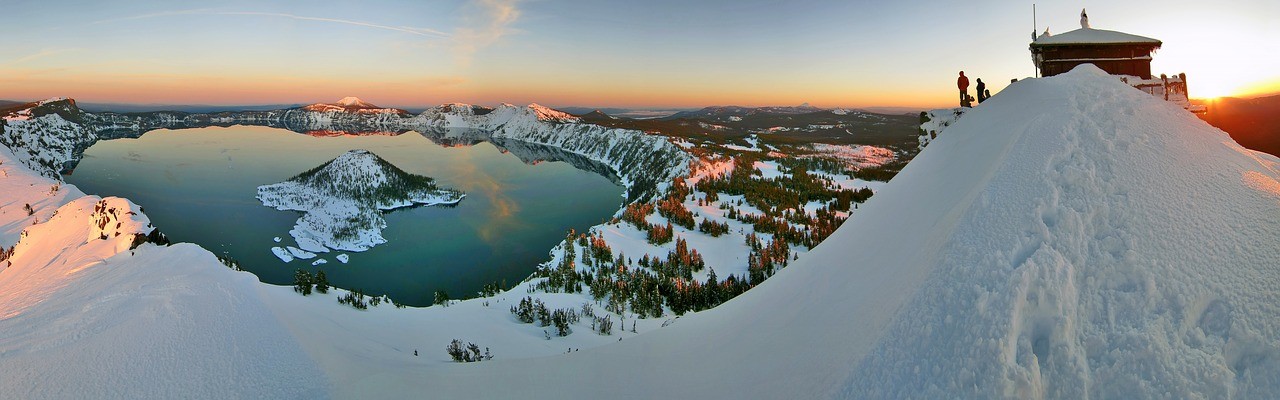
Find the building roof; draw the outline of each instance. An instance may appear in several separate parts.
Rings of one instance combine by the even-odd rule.
[[[1161,40],[1120,32],[1107,30],[1085,28],[1079,29],[1055,35],[1044,34],[1031,43],[1032,47],[1080,44],[1148,44],[1158,47],[1162,44]]]

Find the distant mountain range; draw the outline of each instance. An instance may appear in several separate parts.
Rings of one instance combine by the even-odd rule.
[[[845,109],[823,109],[806,104],[796,106],[747,107],[737,106],[716,106],[677,112],[667,116],[654,118],[630,118],[609,113],[606,109],[571,108],[582,121],[604,126],[654,132],[669,136],[682,137],[695,142],[707,140],[718,142],[742,140],[752,135],[760,135],[778,143],[803,143],[862,144],[903,148],[914,146],[917,142],[919,118],[916,114],[884,114]]]
[[[1208,112],[1200,117],[1210,124],[1226,132],[1235,140],[1244,147],[1280,156],[1280,94],[1249,99],[1231,98],[1222,98],[1208,104]]]
[[[306,104],[279,104],[257,105],[178,105],[144,104],[98,103],[80,103],[81,108],[86,111],[93,112],[138,112],[173,111],[195,113],[209,113],[235,111],[265,111],[281,109],[296,108]]]
[[[572,114],[581,116],[595,111],[599,111],[612,116],[619,117],[643,119],[665,117],[681,112],[696,110],[694,109],[663,109],[641,108],[638,109],[609,107],[603,108],[575,106],[569,106],[565,107],[555,107],[560,110]]]
[[[690,111],[680,112],[667,117],[664,119],[695,118],[708,118],[717,119],[726,118],[732,116],[743,117],[751,115],[764,113],[771,114],[803,114],[815,112],[824,110],[805,103],[798,106],[743,107],[739,106],[713,106],[694,111]]]

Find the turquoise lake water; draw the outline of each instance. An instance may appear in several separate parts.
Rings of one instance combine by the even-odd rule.
[[[526,278],[571,228],[581,231],[612,216],[621,205],[623,188],[608,178],[561,162],[539,162],[531,165],[487,142],[469,146],[442,146],[413,131],[395,136],[314,137],[276,128],[237,126],[233,127],[151,131],[140,138],[102,141],[92,146],[67,180],[89,194],[126,197],[143,207],[155,225],[176,242],[194,242],[217,254],[228,254],[266,283],[291,284],[294,269],[324,270],[332,285],[386,295],[408,305],[429,305],[436,290],[446,290],[453,298],[470,297],[486,283],[505,281],[509,286]],[[348,253],[351,261],[343,265],[335,257],[340,251],[319,255],[329,263],[312,267],[310,259],[284,263],[270,252],[271,246],[296,245],[288,233],[301,213],[264,207],[255,197],[257,186],[281,182],[354,149],[369,150],[406,172],[433,177],[441,186],[465,191],[467,195],[457,207],[417,207],[387,212],[383,236],[389,241],[368,251]]]

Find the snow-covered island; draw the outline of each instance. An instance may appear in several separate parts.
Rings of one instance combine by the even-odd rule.
[[[333,250],[364,251],[387,241],[380,233],[387,226],[381,212],[399,208],[420,205],[455,205],[466,195],[456,190],[437,187],[433,178],[407,173],[367,150],[350,150],[341,156],[283,182],[258,187],[257,197],[266,206],[282,210],[296,210],[304,213],[290,233],[304,254]],[[272,249],[286,263],[300,254],[290,247],[291,256],[286,258],[280,250]]]

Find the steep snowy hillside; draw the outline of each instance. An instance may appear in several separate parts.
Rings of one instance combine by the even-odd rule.
[[[648,199],[656,195],[675,178],[687,174],[692,157],[663,137],[627,129],[608,128],[592,124],[581,123],[577,117],[536,104],[523,107],[505,104],[495,109],[456,103],[443,105],[425,111],[416,118],[420,124],[437,129],[454,128],[477,129],[486,131],[490,140],[514,140],[557,148],[610,166],[615,174],[622,178],[628,191],[628,200]]]
[[[0,114],[0,145],[13,149],[18,161],[44,176],[57,179],[59,173],[79,160],[84,150],[98,139],[94,129],[85,123],[90,117],[75,106],[75,101],[68,99],[55,98],[30,104],[29,108],[22,108],[9,113]]]
[[[39,176],[19,163],[7,149],[0,146],[0,228],[0,247],[12,247],[13,257],[0,262],[0,377],[0,398],[170,398],[319,397],[328,391],[323,375],[258,293],[272,288],[260,284],[252,274],[227,270],[207,251],[189,243],[166,247],[138,242],[138,235],[151,233],[154,229],[138,206],[125,199],[87,196],[72,186]],[[33,217],[22,210],[24,204],[31,204]],[[22,233],[10,236],[9,228],[20,228]]]
[[[283,182],[259,187],[257,197],[266,206],[282,210],[300,210],[304,213],[290,233],[304,252],[289,248],[291,255],[285,257],[284,248],[273,248],[274,252],[288,263],[293,257],[312,258],[307,252],[326,252],[330,250],[363,251],[387,241],[381,236],[381,230],[387,226],[381,211],[416,205],[456,204],[465,196],[457,191],[438,187],[432,178],[407,173],[367,150],[351,150],[332,160]]]
[[[970,108],[950,108],[946,109],[935,109],[924,113],[923,122],[920,127],[919,147],[921,151],[942,132],[949,126],[953,124],[967,112]]]
[[[591,397],[621,393],[655,397],[1044,398],[1273,398],[1280,395],[1280,303],[1274,299],[1280,275],[1280,160],[1244,149],[1185,111],[1127,87],[1091,65],[1057,77],[1018,82],[953,125],[829,240],[761,286],[713,310],[679,320],[670,327],[637,338],[555,360],[520,360],[424,374],[423,387],[461,394],[493,375],[521,385],[488,387],[493,397],[541,393]]]

